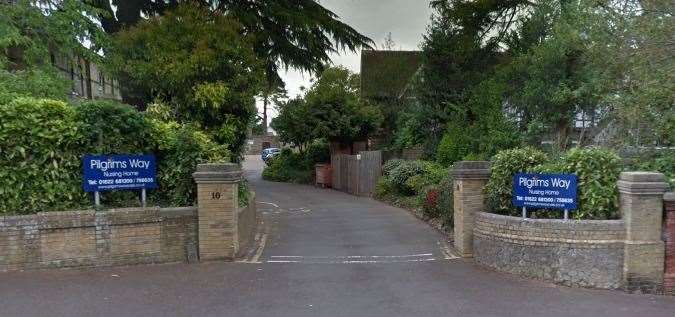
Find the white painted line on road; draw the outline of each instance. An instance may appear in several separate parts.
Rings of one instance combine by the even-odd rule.
[[[334,261],[310,261],[288,260],[269,260],[265,263],[288,263],[311,264],[378,264],[399,263],[426,262],[437,261],[437,258],[427,258],[425,259],[419,259],[397,260],[356,260]]]
[[[276,208],[280,208],[277,204],[268,202],[263,202],[259,201],[261,202],[256,202],[260,204],[265,204],[274,206]]]
[[[263,232],[258,249],[255,254],[253,258],[251,259],[251,263],[261,263],[260,260],[259,260],[265,247],[267,238],[267,234]]]
[[[456,255],[451,250],[447,243],[448,242],[442,241],[444,242],[439,242],[440,247],[442,252],[444,256],[444,259],[449,260],[453,259],[457,259],[460,257]]]
[[[364,258],[398,258],[421,257],[426,257],[434,255],[431,253],[424,253],[422,254],[400,255],[375,255],[371,256],[365,255],[338,256],[270,256],[270,258],[283,258],[316,259],[350,259],[357,258],[355,259]]]

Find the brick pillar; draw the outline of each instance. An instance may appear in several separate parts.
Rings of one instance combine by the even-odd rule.
[[[198,208],[199,252],[200,260],[214,260],[233,259],[238,251],[238,192],[238,185],[241,178],[241,170],[237,164],[226,163],[222,164],[199,164],[196,171],[193,175],[198,188]]]
[[[617,184],[620,194],[620,211],[626,225],[626,238],[624,251],[623,283],[628,291],[657,292],[662,288],[664,272],[664,244],[662,237],[663,194],[668,187],[663,174],[648,172],[622,172]]]
[[[485,161],[463,161],[456,162],[451,173],[453,178],[454,216],[454,246],[463,257],[473,257],[473,233],[474,217],[475,213],[484,211],[485,203],[484,187],[489,179],[490,173],[490,163]]]
[[[663,225],[664,232],[663,234],[665,242],[665,260],[664,283],[664,291],[668,294],[675,295],[675,192],[669,192],[664,195],[664,227]]]

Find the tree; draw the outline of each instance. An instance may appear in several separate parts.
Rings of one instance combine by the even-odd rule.
[[[325,139],[333,142],[337,142],[351,146],[354,141],[365,140],[369,133],[374,132],[382,121],[382,117],[377,107],[369,104],[360,98],[359,89],[359,76],[342,67],[331,67],[322,72],[318,79],[311,86],[304,97],[297,97],[279,105],[279,115],[272,120],[272,126],[279,135],[282,141],[292,143],[302,150],[307,144],[316,139]]]
[[[108,38],[101,28],[95,23],[94,18],[101,12],[86,2],[73,0],[44,0],[42,1],[18,1],[14,3],[0,3],[0,94],[8,95],[26,95],[59,99],[66,99],[70,88],[70,82],[65,78],[49,63],[50,53],[69,57],[80,56],[93,61],[100,61],[98,50],[107,46]],[[82,44],[88,42],[88,47]]]
[[[675,86],[675,42],[672,35],[675,24],[673,1],[661,0],[642,1],[628,0],[615,3],[600,3],[592,7],[594,14],[588,14],[583,23],[585,33],[594,44],[589,46],[585,55],[592,67],[592,78],[597,82],[594,93],[600,96],[601,102],[609,107],[612,111],[608,113],[607,126],[606,145],[619,146],[671,146],[675,145]]]
[[[393,50],[396,48],[396,44],[392,37],[392,33],[390,32],[388,32],[386,36],[382,45],[384,50]]]
[[[291,68],[315,73],[323,70],[325,64],[330,61],[329,54],[344,50],[356,51],[359,47],[370,47],[372,41],[359,33],[348,25],[340,21],[337,15],[323,7],[316,0],[299,0],[295,1],[277,0],[205,0],[188,2],[192,6],[198,5],[214,13],[228,16],[239,21],[242,26],[242,34],[249,35],[254,39],[254,52],[263,62],[269,88],[274,87],[282,80],[278,73],[281,68]],[[134,1],[112,0],[119,14],[113,15],[109,0],[96,0],[97,6],[109,14],[100,16],[106,32],[113,33],[142,21],[143,17],[160,15],[177,6],[180,1],[175,0],[163,1],[146,0]]]
[[[182,5],[160,16],[151,18],[116,34],[110,57],[111,67],[120,80],[135,91],[148,92],[147,98],[164,100],[171,105],[177,118],[184,122],[197,122],[221,144],[228,144],[232,153],[241,154],[246,136],[246,131],[256,114],[254,97],[259,93],[263,77],[263,63],[255,56],[253,38],[242,36],[243,30],[239,23],[226,15],[214,14],[205,8],[189,5]]]
[[[268,116],[267,111],[269,107],[270,102],[279,103],[281,99],[287,97],[287,92],[282,82],[271,83],[266,83],[264,88],[261,94],[263,101],[263,114],[261,119],[262,131],[260,131],[262,135],[267,135],[268,131]]]
[[[279,137],[282,142],[292,144],[300,149],[303,152],[307,145],[317,138],[313,133],[319,123],[311,116],[310,108],[303,98],[298,96],[281,103],[277,106],[278,114],[271,122],[271,127],[277,132]]]
[[[305,100],[310,110],[312,118],[317,122],[312,132],[315,136],[325,138],[331,141],[340,142],[344,144],[350,144],[356,141],[365,140],[369,134],[375,131],[382,120],[382,116],[378,108],[361,99],[359,91],[360,83],[359,76],[342,67],[331,67],[322,72],[318,79],[310,88],[305,96]]]

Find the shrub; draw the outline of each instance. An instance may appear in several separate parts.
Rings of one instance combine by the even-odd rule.
[[[313,180],[313,162],[305,158],[304,154],[298,153],[294,153],[289,149],[284,149],[281,153],[274,157],[269,166],[264,169],[262,175],[263,179],[272,181],[311,184]]]
[[[328,143],[324,140],[317,140],[310,144],[307,148],[305,152],[305,157],[309,162],[312,166],[317,163],[325,163],[330,162],[330,154],[329,147]]]
[[[577,175],[578,179],[578,208],[573,214],[574,218],[581,219],[609,219],[618,217],[617,210],[618,189],[616,184],[621,170],[620,159],[614,152],[608,150],[595,148],[582,149],[576,148],[567,152],[562,158],[562,173],[573,173]]]
[[[229,161],[230,155],[226,145],[220,145],[214,142],[194,125],[182,125],[175,122],[163,122],[151,119],[151,131],[152,141],[156,149],[155,153],[158,161],[158,167],[157,176],[159,184],[158,190],[154,193],[154,197],[164,203],[175,205],[191,205],[196,200],[196,187],[192,177],[198,163],[215,162],[224,162]]]
[[[393,159],[386,161],[382,166],[382,174],[386,176],[389,176],[392,170],[396,168],[405,162],[405,160],[401,159]]]
[[[492,208],[513,215],[517,215],[521,213],[511,206],[512,179],[514,174],[521,172],[544,173],[571,173],[576,175],[578,179],[578,209],[571,214],[575,219],[611,219],[617,217],[617,203],[618,193],[616,185],[620,170],[620,159],[613,151],[595,148],[580,149],[580,148],[571,149],[556,160],[545,162],[546,156],[536,150],[528,148],[503,151],[497,154],[493,163],[491,177],[486,189]],[[547,216],[557,213],[544,210]]]
[[[451,166],[454,162],[462,160],[470,151],[470,141],[464,131],[459,131],[456,129],[449,129],[443,136],[438,146],[436,154],[436,161],[445,166]]]
[[[435,186],[431,186],[426,189],[424,195],[423,210],[425,215],[431,218],[435,218],[439,216],[439,202],[440,194],[439,189]]]
[[[666,180],[670,185],[671,190],[675,190],[675,150],[665,150],[657,153],[647,153],[640,158],[633,164],[632,168],[639,170],[650,171],[657,171],[662,173],[666,176]]]
[[[410,195],[415,193],[413,188],[410,187],[407,183],[408,179],[414,176],[418,175],[423,174],[424,170],[423,164],[418,161],[404,161],[389,172],[389,178],[396,189],[399,193]]]
[[[151,145],[150,138],[151,128],[148,123],[143,114],[131,106],[113,101],[90,101],[81,104],[76,107],[78,121],[82,122],[83,128],[83,132],[87,146],[85,150],[87,153],[98,154],[131,153],[131,154],[146,153],[151,150]]]
[[[378,181],[375,188],[374,193],[374,197],[378,199],[385,199],[389,196],[395,193],[395,189],[391,181],[386,177],[381,177]]]
[[[453,183],[453,178],[447,176],[441,180],[437,186],[439,192],[438,203],[438,209],[437,213],[441,218],[445,227],[447,228],[451,228],[454,226],[453,219],[454,214]]]
[[[80,163],[84,140],[81,127],[77,120],[77,115],[73,108],[63,102],[43,99],[19,98],[7,104],[0,105],[0,178],[2,182],[0,189],[0,213],[16,213],[23,214],[39,211],[63,209],[81,205],[86,202],[86,194],[81,190]]]
[[[502,151],[495,155],[492,162],[491,176],[486,186],[486,191],[489,206],[499,211],[505,212],[509,212],[515,215],[517,211],[511,207],[512,189],[512,183],[513,175],[519,172],[526,172],[543,163],[547,160],[547,155],[540,150],[529,147],[506,150]]]

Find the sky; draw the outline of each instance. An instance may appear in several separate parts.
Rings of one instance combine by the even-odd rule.
[[[430,18],[432,11],[429,7],[429,0],[318,0],[322,5],[339,16],[340,20],[348,24],[362,34],[371,38],[379,48],[390,31],[396,50],[418,50]],[[290,70],[282,74],[289,96],[295,96],[300,93],[300,86],[309,87],[311,76],[307,73],[302,73]],[[359,72],[360,66],[360,53],[343,52],[339,55],[330,55],[334,65],[341,65],[355,72]],[[267,109],[272,118],[276,113],[274,109]],[[263,104],[258,102],[259,113]]]

